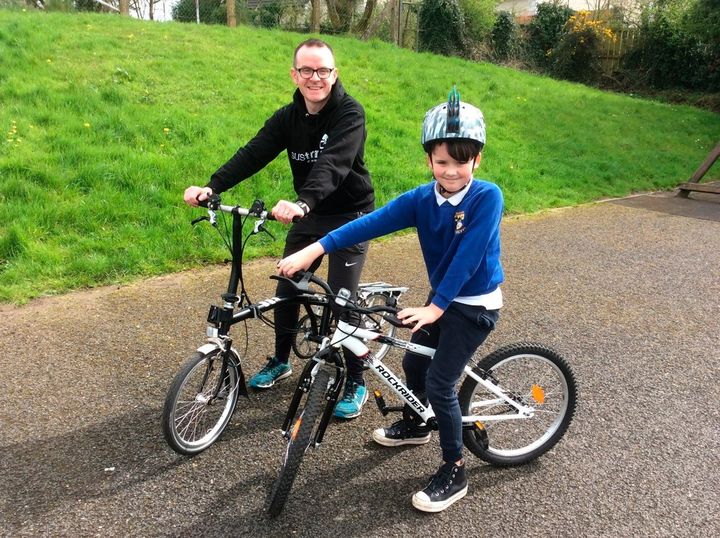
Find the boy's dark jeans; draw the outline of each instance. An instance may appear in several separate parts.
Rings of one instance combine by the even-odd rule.
[[[432,325],[422,327],[431,334],[426,334],[421,331],[414,333],[411,340],[415,343],[437,349],[433,359],[406,353],[402,362],[408,387],[415,392],[425,392],[437,418],[440,442],[444,462],[456,462],[462,458],[462,415],[456,389],[456,385],[472,355],[494,328],[499,317],[499,310],[488,310],[484,307],[468,305],[452,302],[441,317]]]

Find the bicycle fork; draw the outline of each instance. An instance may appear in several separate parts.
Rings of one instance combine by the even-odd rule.
[[[224,388],[225,379],[227,379],[230,361],[234,363],[238,373],[237,388],[240,395],[249,398],[245,378],[239,357],[232,349],[232,340],[228,336],[223,337],[208,337],[208,343],[201,346],[196,351],[206,355],[217,352],[221,360],[221,374],[219,377],[210,399],[211,402],[215,400]],[[198,391],[202,393],[202,388],[206,381],[214,366],[211,360],[205,373]],[[234,354],[237,358],[233,357]]]
[[[344,382],[345,375],[345,368],[338,350],[328,346],[321,350],[310,360],[306,363],[295,390],[282,427],[282,434],[286,439],[290,438],[291,429],[303,395],[309,391],[314,379],[316,368],[321,368],[326,365],[334,367],[335,375],[331,379],[331,386],[326,388],[325,397],[326,403],[317,428],[308,446],[315,448],[321,444]]]

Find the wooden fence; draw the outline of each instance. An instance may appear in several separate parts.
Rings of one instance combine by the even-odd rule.
[[[633,45],[638,35],[638,31],[633,28],[626,28],[616,33],[616,37],[614,41],[607,40],[604,48],[600,54],[601,63],[603,72],[607,73],[611,73],[615,71],[619,68],[624,55]]]

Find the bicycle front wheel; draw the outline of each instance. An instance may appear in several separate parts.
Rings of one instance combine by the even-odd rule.
[[[305,453],[314,437],[318,422],[326,403],[325,397],[329,386],[330,376],[329,372],[321,367],[318,371],[310,387],[304,409],[291,425],[290,434],[280,473],[273,486],[268,500],[267,511],[271,518],[277,517],[283,509]]]
[[[506,420],[489,420],[482,424],[476,423],[472,429],[465,429],[463,435],[464,444],[474,454],[486,462],[500,466],[518,465],[531,461],[548,451],[563,437],[574,415],[577,389],[574,375],[569,365],[558,353],[543,345],[520,343],[503,347],[484,358],[472,369],[474,373],[492,383],[505,395],[517,402],[533,409],[532,417],[519,416],[516,409],[469,376],[463,382],[458,396],[463,415],[497,415]]]
[[[307,314],[299,319],[295,334],[292,343],[292,348],[294,352],[299,358],[308,359],[312,357],[316,352],[318,348],[317,342],[313,341],[313,337],[317,335],[318,320]]]
[[[204,450],[214,443],[222,433],[229,422],[235,409],[239,392],[239,358],[233,351],[224,373],[222,367],[223,361],[221,353],[219,349],[206,354],[196,352],[176,376],[168,392],[163,409],[162,424],[165,439],[172,449],[183,455],[194,455]]]

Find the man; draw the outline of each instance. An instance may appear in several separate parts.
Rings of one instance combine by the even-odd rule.
[[[309,39],[297,46],[290,75],[297,88],[292,102],[276,111],[266,122],[262,129],[226,163],[212,175],[206,187],[190,186],[184,193],[185,203],[195,206],[214,192],[219,194],[256,173],[286,149],[293,177],[293,184],[297,197],[295,201],[279,200],[270,212],[279,221],[288,225],[296,217],[301,217],[289,230],[284,250],[283,258],[295,253],[340,226],[374,210],[374,193],[369,173],[364,164],[365,118],[363,107],[346,93],[339,79],[332,50],[328,44],[318,39]],[[275,354],[261,370],[249,380],[250,387],[265,390],[292,373],[289,357],[294,332],[298,322],[299,305],[275,309]],[[367,243],[363,243],[329,254],[328,283],[335,292],[342,287],[356,292],[367,251]],[[343,397],[336,406],[335,417],[353,418],[359,415],[368,395],[363,378],[363,366],[357,357],[347,355],[348,376]],[[279,282],[276,292],[278,296],[292,294],[294,289],[287,283]],[[320,258],[309,269],[314,272],[321,262]]]

